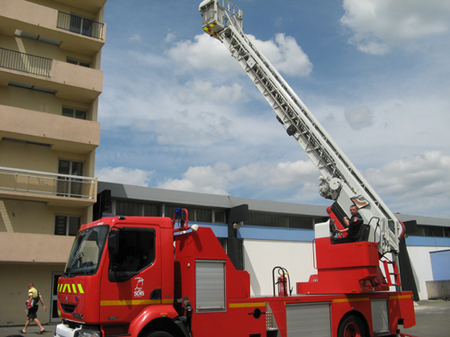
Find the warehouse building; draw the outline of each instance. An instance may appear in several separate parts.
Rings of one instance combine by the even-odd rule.
[[[224,195],[217,195],[168,190],[103,182],[99,182],[99,198],[104,194],[107,200],[102,216],[116,215],[129,216],[135,215],[144,216],[162,216],[173,217],[176,208],[187,208],[189,216],[189,222],[212,228],[226,250],[229,240],[234,240],[228,228],[234,224],[229,222],[241,205],[248,205],[248,213],[246,219],[238,224],[237,235],[240,260],[237,267],[241,267],[249,272],[251,277],[251,290],[253,295],[269,295],[273,293],[272,270],[275,266],[282,266],[288,270],[293,283],[309,281],[309,276],[316,273],[313,263],[313,254],[314,224],[328,220],[326,206],[318,206],[241,198]],[[417,225],[410,229],[405,240],[409,261],[411,277],[417,299],[425,300],[429,298],[426,281],[433,281],[442,266],[440,259],[432,258],[434,254],[450,250],[450,219],[444,219],[400,214],[395,214],[403,222],[417,221]],[[403,282],[405,286],[411,287],[407,277]],[[93,217],[97,218],[102,215],[98,213]],[[440,261],[432,266],[434,260]],[[407,275],[406,266],[403,272]]]

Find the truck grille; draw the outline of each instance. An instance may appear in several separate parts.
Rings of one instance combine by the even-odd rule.
[[[76,305],[62,304],[62,303],[60,304],[62,309],[65,313],[69,313],[70,314],[74,312],[76,308]]]

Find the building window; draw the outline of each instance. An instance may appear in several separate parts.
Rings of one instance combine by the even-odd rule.
[[[86,120],[87,115],[87,111],[73,108],[65,107],[63,107],[62,110],[62,116],[70,117],[79,119],[83,119]]]
[[[315,229],[314,228],[314,221],[312,218],[296,216],[289,216],[289,227],[292,228]]]
[[[417,227],[417,231],[413,233],[412,233],[408,235],[415,236],[438,237],[450,237],[450,227],[436,226],[418,225]]]
[[[165,204],[165,216],[168,217],[173,218],[176,208],[184,208],[188,210],[189,221],[195,221],[207,223],[220,223],[224,224],[226,221],[225,211],[221,210],[215,210],[208,208],[197,208],[182,206],[176,206]]]
[[[444,229],[441,227],[434,227],[433,230],[434,228],[434,233],[435,237],[444,237]]]
[[[188,220],[191,221],[195,221],[207,223],[213,223],[213,214],[213,210],[212,209],[204,208],[197,208],[181,206],[166,205],[165,208],[165,216],[168,217],[173,217],[177,208],[183,208],[187,209],[189,218]],[[215,222],[217,223],[217,219],[216,221]],[[220,220],[220,215],[219,218]]]
[[[70,20],[70,31],[80,34],[88,36],[92,36],[92,31],[93,21],[79,16],[73,15],[71,15]]]
[[[243,223],[246,225],[264,226],[277,227],[289,227],[289,221],[288,217],[276,214],[259,212],[250,211],[248,215],[248,219]]]
[[[444,237],[450,237],[450,228],[446,227],[443,227],[444,235]]]
[[[313,218],[289,215],[284,215],[273,213],[258,212],[250,211],[248,218],[244,223],[246,225],[264,226],[277,227],[298,228],[309,229],[314,229],[314,220]]]
[[[83,163],[75,161],[67,160],[59,160],[58,169],[58,173],[66,176],[59,176],[58,179],[57,189],[58,195],[62,196],[71,197],[82,197],[82,180],[75,177],[83,175]]]
[[[131,216],[161,216],[161,206],[156,204],[147,204],[121,200],[115,200],[115,210],[114,215]]]
[[[213,222],[216,223],[226,223],[226,218],[225,211],[219,210],[215,210],[214,213],[214,218]]]
[[[115,214],[117,215],[126,216],[142,216],[143,214],[143,204],[134,202],[116,200],[116,210]]]
[[[54,234],[56,235],[75,236],[77,233],[81,225],[81,217],[62,215],[56,215],[55,218],[55,223]]]
[[[212,213],[213,213],[211,209],[196,209],[195,211],[196,215],[196,219],[193,221],[203,222],[212,223],[213,219],[212,217]]]
[[[90,66],[90,64],[86,62],[81,61],[73,59],[67,58],[67,62],[71,64],[87,67],[89,68]]]
[[[160,205],[150,204],[145,204],[143,205],[144,209],[144,216],[161,216],[161,207]]]

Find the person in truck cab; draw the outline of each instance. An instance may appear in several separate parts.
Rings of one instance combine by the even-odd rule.
[[[342,233],[347,232],[347,236],[342,238],[338,238],[333,241],[336,243],[355,242],[358,238],[358,234],[362,224],[363,224],[363,220],[361,216],[358,211],[358,208],[353,204],[350,208],[351,218],[345,217],[344,220],[348,228],[342,229],[336,229],[334,233]]]

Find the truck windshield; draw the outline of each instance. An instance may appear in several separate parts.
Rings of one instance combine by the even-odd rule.
[[[109,226],[97,226],[99,227],[89,228],[79,232],[76,237],[69,258],[65,271],[65,275],[69,276],[78,275],[92,275],[96,273],[102,254],[105,244],[107,236],[109,230]]]

